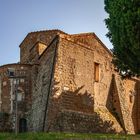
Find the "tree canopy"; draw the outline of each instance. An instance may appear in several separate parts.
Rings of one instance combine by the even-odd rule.
[[[107,19],[105,19],[105,22],[107,27],[109,31],[107,34],[107,38],[108,36],[113,45],[113,49],[112,49],[114,56],[113,61],[120,73],[120,74],[127,75],[140,76],[140,0],[104,0],[105,6],[105,10],[108,14],[109,15]]]

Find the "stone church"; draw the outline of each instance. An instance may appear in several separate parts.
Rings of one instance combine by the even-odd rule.
[[[103,133],[127,133],[132,134],[140,132],[140,79],[136,78],[128,78],[122,79],[119,75],[112,63],[112,54],[111,52],[94,33],[68,34],[58,30],[45,30],[47,31],[30,32],[25,38],[20,45],[20,63],[7,64],[0,67],[0,131],[14,131],[16,127],[18,132],[33,131],[41,131],[48,132],[52,131],[61,132],[73,132],[90,133],[94,132]]]

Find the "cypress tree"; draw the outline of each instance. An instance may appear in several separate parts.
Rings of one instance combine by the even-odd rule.
[[[113,45],[113,49],[112,50],[114,55],[113,62],[116,66],[118,70],[120,73],[121,74],[125,76],[140,76],[140,0],[104,0],[105,6],[105,10],[108,14],[108,18],[104,20],[109,31],[107,34],[108,39],[109,38]]]

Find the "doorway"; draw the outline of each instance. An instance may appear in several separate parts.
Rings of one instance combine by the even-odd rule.
[[[27,120],[25,118],[21,118],[19,121],[19,132],[27,132]]]

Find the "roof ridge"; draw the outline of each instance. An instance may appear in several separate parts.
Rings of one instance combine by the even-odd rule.
[[[6,67],[16,65],[22,65],[20,66],[25,65],[31,66],[31,64],[29,64],[17,62],[18,63],[11,63],[0,65],[0,69],[4,67]]]
[[[66,33],[65,32],[58,29],[51,29],[49,30],[43,30],[31,32],[27,33],[27,34],[23,40],[19,45],[19,48],[21,46],[24,41],[28,36],[32,34],[39,33],[50,32],[54,32],[52,31],[57,32],[67,35],[68,35],[70,34]]]
[[[50,29],[48,30],[42,30],[34,31],[27,34],[30,34],[35,33],[46,32],[57,31],[64,34],[69,34],[61,30],[57,29]]]
[[[99,38],[94,32],[88,32],[90,33],[85,33],[73,34],[70,36],[82,36],[86,35],[84,36],[93,35],[96,39],[97,41],[101,43],[104,48],[108,51],[111,56],[113,55],[111,51]]]
[[[92,32],[86,32],[84,33],[73,34],[69,34],[72,36],[76,36],[89,35],[94,35],[96,33]]]

